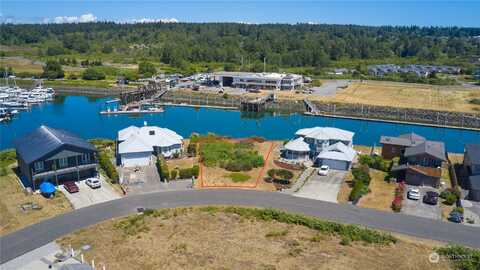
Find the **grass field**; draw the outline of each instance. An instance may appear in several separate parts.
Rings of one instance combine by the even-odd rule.
[[[350,86],[345,89],[339,89],[335,95],[322,97],[318,97],[319,100],[330,102],[334,102],[349,103],[410,108],[428,109],[446,111],[473,112],[479,113],[480,109],[480,105],[469,104],[469,100],[480,97],[480,91],[468,90],[460,86],[439,86],[375,81],[365,81],[363,82],[353,82]]]
[[[41,221],[73,210],[70,204],[64,195],[58,191],[53,199],[47,199],[38,194],[30,195],[26,195],[23,191],[18,181],[18,178],[9,167],[7,176],[0,176],[0,235],[2,235],[18,230],[27,226]],[[40,210],[31,210],[27,212],[23,212],[20,207],[23,203],[35,203],[43,208]]]
[[[145,217],[134,216],[117,220],[110,220],[76,232],[59,239],[58,242],[65,247],[72,245],[75,249],[88,243],[93,248],[84,254],[87,261],[95,259],[96,265],[105,264],[107,269],[272,269],[421,269],[451,269],[449,263],[442,261],[436,264],[429,263],[427,256],[440,244],[417,239],[397,237],[396,244],[370,244],[359,241],[345,242],[340,235],[322,232],[301,225],[289,224],[280,221],[252,218],[237,212],[231,212],[211,207],[198,208],[162,210]],[[239,212],[250,212],[238,207]]]

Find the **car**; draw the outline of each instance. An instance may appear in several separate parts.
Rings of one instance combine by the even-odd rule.
[[[411,188],[407,193],[407,198],[413,200],[419,200],[420,198],[420,190],[417,188]]]
[[[98,188],[102,187],[101,186],[101,183],[99,179],[97,178],[87,178],[85,182],[89,187],[93,189]]]
[[[79,192],[79,187],[74,183],[76,182],[70,181],[64,183],[64,188],[70,193],[74,193]]]
[[[464,219],[464,218],[463,214],[460,213],[456,211],[452,211],[449,215],[449,216],[448,220],[455,223],[462,223]]]
[[[325,165],[322,165],[318,170],[318,175],[324,176],[328,175],[329,170],[329,166]]]
[[[426,192],[426,193],[423,198],[423,202],[426,204],[435,205],[437,205],[438,201],[439,194],[437,192],[431,191]]]

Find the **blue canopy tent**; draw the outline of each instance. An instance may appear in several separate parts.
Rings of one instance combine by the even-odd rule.
[[[55,193],[56,189],[54,185],[52,183],[48,182],[42,182],[39,187],[42,194],[49,195],[51,195]]]

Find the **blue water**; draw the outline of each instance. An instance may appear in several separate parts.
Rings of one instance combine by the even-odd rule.
[[[145,120],[150,125],[156,125],[169,128],[186,137],[193,132],[204,133],[211,132],[222,135],[236,137],[260,136],[269,139],[283,140],[291,138],[297,129],[308,127],[319,126],[329,126],[341,128],[355,132],[354,144],[369,145],[377,145],[381,135],[388,135],[395,136],[403,133],[414,132],[433,140],[445,141],[448,152],[463,152],[465,143],[480,143],[480,132],[445,128],[438,128],[414,125],[398,124],[369,121],[307,116],[298,114],[290,115],[273,115],[269,114],[259,118],[245,117],[245,115],[237,111],[229,111],[213,109],[201,109],[174,107],[168,107],[164,113],[138,116],[134,117],[125,115],[109,116],[101,116],[98,111],[105,107],[106,98],[96,99],[81,96],[69,96],[61,98],[54,103],[46,104],[32,108],[31,112],[24,112],[11,122],[0,124],[0,149],[11,148],[13,139],[25,134],[43,124],[56,128],[66,129],[77,134],[86,139],[101,137],[115,139],[117,131],[130,125],[142,126]]]

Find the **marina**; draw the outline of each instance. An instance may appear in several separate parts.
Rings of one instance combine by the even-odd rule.
[[[0,122],[4,122],[12,120],[21,111],[25,111],[29,110],[34,106],[53,101],[56,94],[54,90],[50,87],[46,88],[43,87],[41,81],[37,86],[30,90],[18,87],[16,84],[14,76],[5,77],[5,85],[0,87]]]
[[[234,111],[221,109],[166,106],[163,113],[129,114],[121,114],[103,115],[98,112],[105,109],[106,103],[112,98],[98,98],[82,96],[56,96],[53,102],[46,103],[41,106],[34,106],[28,111],[13,117],[14,121],[0,123],[0,149],[11,148],[13,139],[29,132],[42,124],[61,129],[67,129],[87,139],[96,138],[115,138],[116,131],[132,125],[142,126],[145,120],[149,125],[155,125],[176,130],[182,136],[187,137],[194,132],[205,134],[210,132],[225,136],[240,137],[260,136],[270,140],[288,140],[295,131],[301,128],[317,126],[330,126],[350,130],[356,133],[356,144],[373,146],[377,145],[381,135],[392,136],[409,132],[413,132],[434,140],[444,141],[449,152],[464,152],[464,143],[480,143],[480,132],[471,130],[465,130],[442,127],[433,127],[399,123],[392,123],[318,116],[312,117],[300,113],[290,114],[258,113]]]

